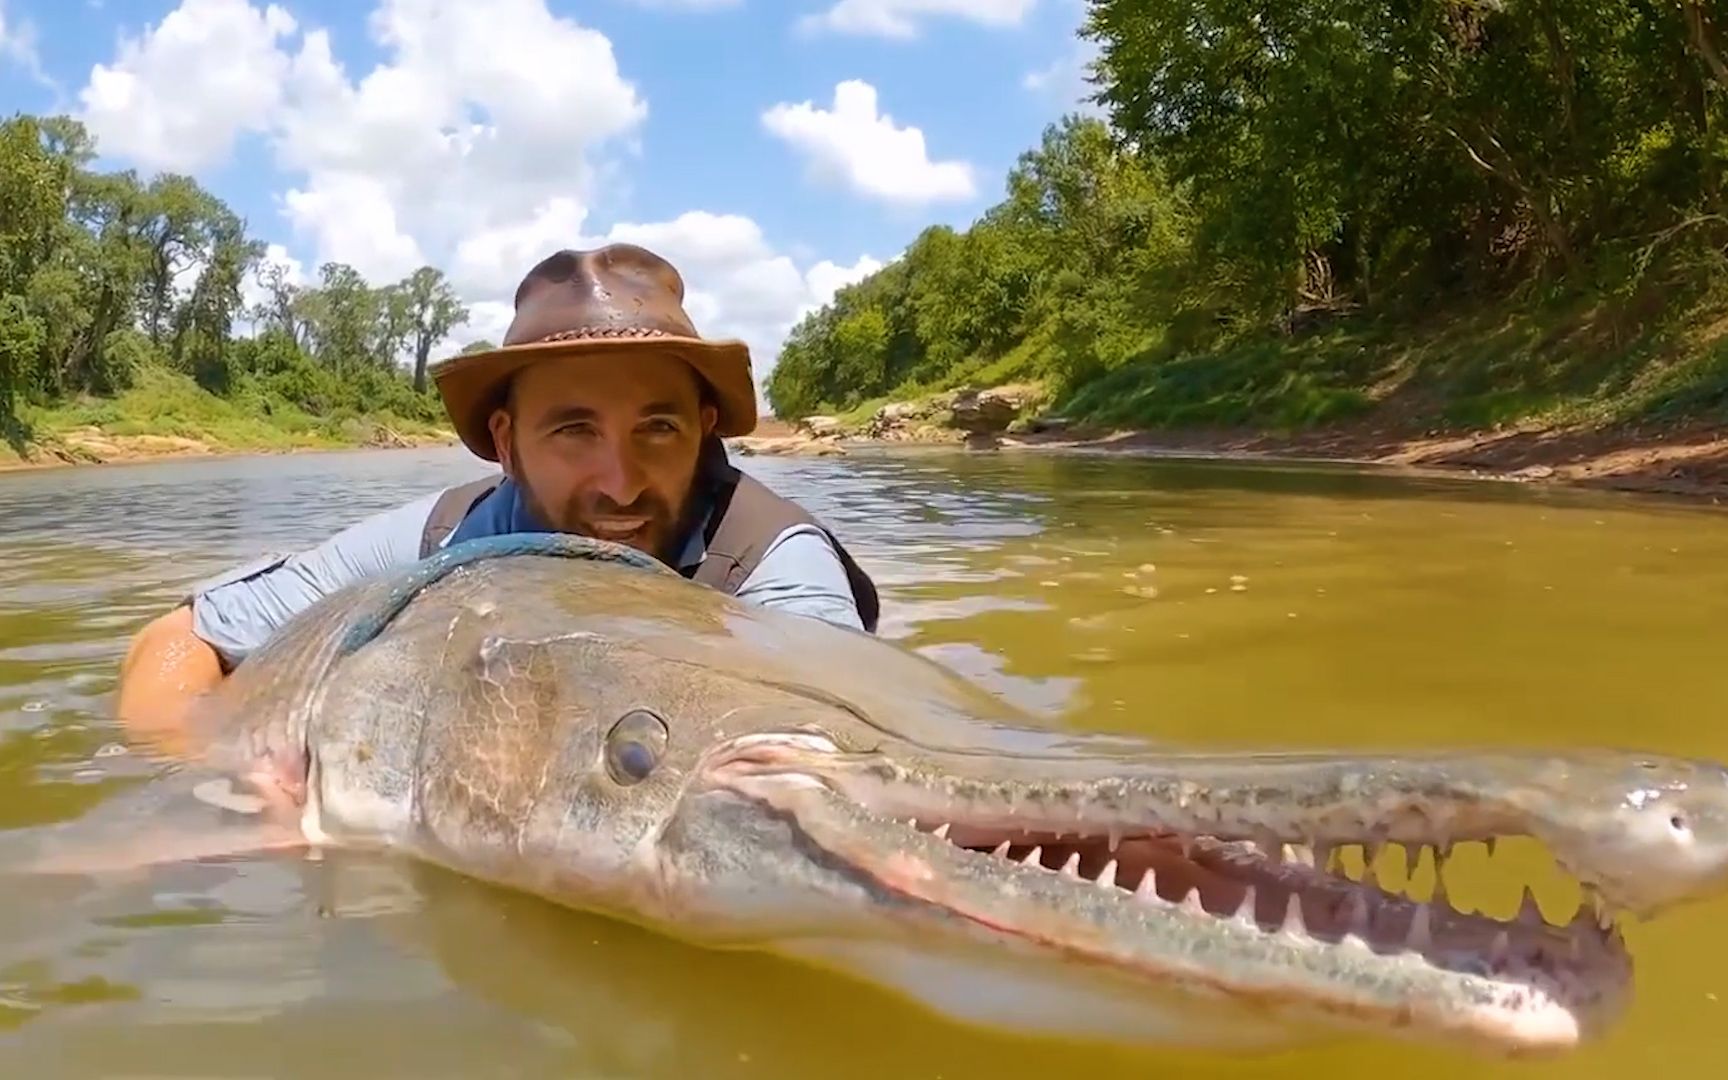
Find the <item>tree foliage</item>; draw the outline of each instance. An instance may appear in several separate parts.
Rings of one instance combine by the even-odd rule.
[[[933,227],[883,270],[848,288],[794,329],[767,388],[775,410],[786,417],[964,381],[1037,375],[1071,389],[1126,363],[1171,361],[1244,336],[1272,339],[1336,319],[1412,317],[1470,299],[1516,298],[1535,285],[1591,288],[1682,232],[1705,250],[1720,252],[1728,235],[1721,176],[1728,153],[1728,19],[1704,0],[1286,0],[1092,0],[1082,33],[1100,49],[1093,80],[1105,120],[1065,118],[1010,172],[1005,198],[964,232]]]
[[[431,352],[468,314],[439,270],[424,266],[400,282],[373,287],[350,265],[322,265],[316,285],[293,285],[279,265],[263,263],[264,243],[247,236],[244,221],[189,177],[166,173],[146,180],[131,171],[95,172],[91,139],[81,126],[68,118],[16,115],[0,124],[0,423],[14,426],[19,403],[52,404],[72,397],[112,395],[127,388],[146,365],[181,372],[215,395],[255,398],[260,408],[295,407],[313,415],[390,412],[405,418],[431,420],[440,415],[436,399],[425,392],[425,368]],[[261,287],[264,301],[248,308],[244,298],[249,280]],[[414,361],[412,378],[400,362],[405,355]]]

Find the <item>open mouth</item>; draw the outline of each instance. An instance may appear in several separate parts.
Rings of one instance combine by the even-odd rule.
[[[1262,1011],[1327,1017],[1384,1031],[1402,1029],[1456,1036],[1518,1052],[1573,1047],[1622,1005],[1632,973],[1625,942],[1609,909],[1581,882],[1581,901],[1566,922],[1549,922],[1527,884],[1517,911],[1505,918],[1455,907],[1445,885],[1449,849],[1419,844],[1312,846],[1264,843],[1137,826],[1003,827],[1000,813],[911,820],[884,790],[843,792],[816,768],[794,768],[762,744],[728,763],[726,787],[773,806],[817,846],[872,878],[882,890],[1077,959],[1158,983],[1236,999]],[[1404,888],[1374,872],[1401,853],[1412,870],[1422,861],[1434,869],[1432,889]]]
[[[1445,853],[1432,846],[1402,847],[1412,867],[1425,858],[1436,868],[1434,891],[1425,898],[1381,885],[1374,876],[1382,855],[1357,844],[1318,851],[1291,844],[1268,850],[1253,842],[1163,834],[1093,836],[994,832],[946,823],[922,826],[911,820],[906,826],[963,850],[969,857],[999,860],[1007,868],[1041,871],[1083,886],[1110,888],[1125,901],[1179,909],[1190,916],[1219,919],[1323,946],[1343,946],[1349,937],[1376,954],[1413,956],[1438,969],[1505,979],[1574,984],[1579,992],[1594,997],[1603,978],[1616,978],[1626,957],[1623,939],[1610,911],[1586,889],[1573,917],[1564,924],[1549,923],[1528,885],[1517,915],[1505,920],[1454,908],[1445,887]],[[1364,868],[1358,877],[1345,868],[1351,860]]]
[[[1326,850],[1164,833],[1086,835],[1052,832],[1007,832],[958,824],[903,822],[909,850],[929,852],[932,841],[947,846],[952,877],[944,879],[941,853],[927,859],[928,877],[892,860],[873,860],[883,883],[1010,934],[1031,938],[1081,958],[1201,988],[1377,1024],[1448,1030],[1518,1049],[1572,1046],[1600,1014],[1617,1006],[1632,972],[1624,940],[1611,914],[1586,888],[1572,919],[1549,923],[1527,884],[1518,913],[1507,920],[1454,907],[1445,888],[1446,853],[1434,847],[1404,849],[1411,865],[1425,858],[1436,868],[1434,892],[1424,897],[1379,884],[1372,869],[1383,860],[1358,844]],[[998,895],[971,885],[995,877]],[[1365,871],[1356,877],[1345,868],[1352,860]]]

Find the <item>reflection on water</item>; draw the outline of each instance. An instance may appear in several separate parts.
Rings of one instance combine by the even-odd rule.
[[[1728,688],[1728,519],[1707,509],[1571,493],[1329,470],[1077,457],[928,453],[824,459],[744,459],[742,465],[834,524],[884,589],[883,633],[1029,708],[1048,723],[1218,744],[1609,743],[1728,758],[1728,732],[1714,718]],[[107,881],[32,881],[0,894],[0,1076],[412,1076],[1023,1077],[1125,1069],[1181,1075],[1506,1075],[1620,1078],[1649,1061],[1682,1078],[1720,1072],[1728,905],[1710,904],[1630,932],[1643,986],[1627,1023],[1606,1043],[1562,1061],[1501,1067],[1364,1040],[1248,1060],[1024,1043],[956,1028],[865,987],[764,957],[711,952],[516,896],[403,860],[336,852],[316,862],[282,856],[218,860]],[[0,476],[0,830],[61,821],[100,807],[144,772],[107,718],[108,696],[127,634],[198,579],[263,551],[306,547],[359,517],[486,470],[460,451],[434,450],[214,461]]]

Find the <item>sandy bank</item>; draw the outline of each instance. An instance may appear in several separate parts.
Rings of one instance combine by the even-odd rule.
[[[209,458],[448,445],[458,442],[453,432],[413,433],[379,427],[365,440],[352,443],[327,442],[279,447],[230,445],[214,441],[170,435],[113,435],[93,426],[66,430],[25,446],[20,454],[0,446],[0,471],[129,463],[187,458]]]
[[[817,438],[776,420],[746,442],[748,452],[766,454],[844,453],[848,449],[949,445],[977,452],[1061,451],[1213,456],[1424,468],[1508,482],[1558,483],[1719,501],[1728,496],[1728,431],[1719,425],[1700,424],[1666,428],[1562,431],[1536,428],[1416,436],[1364,426],[1285,434],[1205,429],[1156,431],[1067,429],[1037,433],[968,438],[965,433],[930,431],[922,437],[899,431],[892,440],[849,436]]]

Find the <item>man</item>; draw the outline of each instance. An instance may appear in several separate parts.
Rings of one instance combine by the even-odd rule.
[[[437,388],[458,436],[477,456],[500,463],[500,475],[423,497],[350,526],[313,549],[242,566],[196,588],[183,603],[140,630],[122,664],[117,713],[137,733],[172,737],[193,698],[219,682],[288,620],[320,597],[355,580],[408,564],[452,542],[511,532],[564,531],[625,543],[657,557],[690,579],[752,602],[874,632],[878,608],[875,586],[832,534],[814,518],[728,464],[720,439],[753,431],[757,418],[749,352],[744,342],[700,338],[683,309],[683,280],[671,264],[639,246],[618,244],[589,251],[560,251],[533,267],[516,291],[514,319],[498,349],[456,357],[434,369]]]

